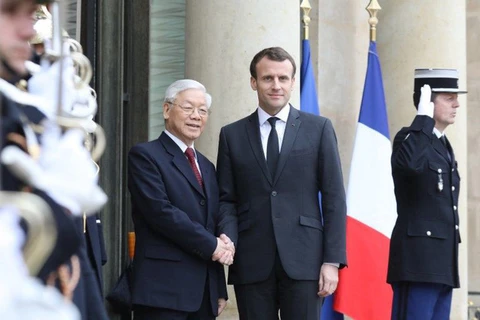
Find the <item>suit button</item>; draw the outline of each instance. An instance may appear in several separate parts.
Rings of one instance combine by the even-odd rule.
[[[431,231],[428,231],[426,232],[427,236],[431,236]]]
[[[457,206],[454,205],[453,208],[453,210],[457,211],[455,210],[457,210]]]
[[[205,205],[205,200],[202,199],[200,202],[200,205],[203,206]]]
[[[277,193],[276,191],[272,191],[271,195],[274,197],[278,194]]]
[[[456,169],[452,168],[452,172],[456,171],[454,170]]]
[[[452,188],[452,191],[455,191],[455,186],[452,186],[451,190]]]
[[[442,169],[439,168],[438,171],[438,173],[442,173]]]
[[[459,226],[457,225],[455,225],[455,230],[458,230],[459,228]]]

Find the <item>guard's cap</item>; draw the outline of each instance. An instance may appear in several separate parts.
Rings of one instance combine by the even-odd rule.
[[[458,86],[458,82],[459,76],[458,70],[454,69],[415,69],[414,92],[416,93],[420,93],[423,86],[427,83],[431,88],[432,92],[437,93],[459,93],[457,94],[467,93],[467,90],[460,90]]]

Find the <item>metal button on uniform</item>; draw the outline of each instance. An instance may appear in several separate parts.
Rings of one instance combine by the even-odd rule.
[[[452,191],[455,191],[455,186],[452,186],[451,190],[452,188]]]
[[[205,205],[205,201],[203,198],[200,202],[200,205],[203,206]]]
[[[456,171],[454,170],[456,169],[452,168],[452,172]]]
[[[454,205],[453,208],[455,210],[457,210],[457,206]]]
[[[459,226],[457,225],[455,225],[455,229],[458,230],[459,228]]]
[[[431,231],[428,231],[426,232],[427,236],[431,236]]]
[[[271,195],[274,197],[278,194],[277,193],[276,191],[272,191]]]
[[[442,169],[439,168],[438,171],[438,173],[442,173]]]

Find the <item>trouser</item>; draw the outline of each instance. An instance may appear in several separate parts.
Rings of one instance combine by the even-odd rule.
[[[391,320],[448,320],[450,317],[450,312],[453,288],[444,284],[413,282],[399,282],[392,285],[394,294],[393,296],[392,315]]]

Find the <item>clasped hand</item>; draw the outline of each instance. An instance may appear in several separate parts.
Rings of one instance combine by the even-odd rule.
[[[217,246],[213,254],[212,255],[212,261],[217,261],[222,264],[230,266],[233,262],[234,257],[235,253],[235,248],[234,244],[230,239],[229,237],[224,234],[221,234],[220,237],[217,237]]]

